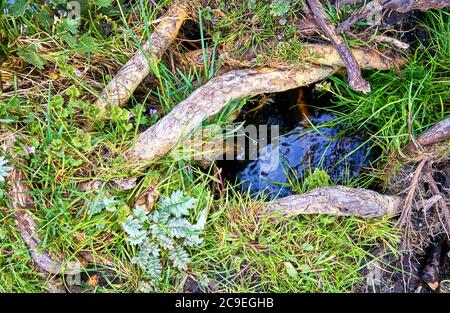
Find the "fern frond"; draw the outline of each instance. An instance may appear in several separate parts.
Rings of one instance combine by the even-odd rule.
[[[170,197],[163,198],[160,203],[161,210],[169,212],[176,217],[184,216],[189,214],[189,210],[195,206],[197,199],[190,197],[185,197],[180,189],[172,193]]]
[[[190,260],[189,257],[188,253],[180,246],[176,246],[174,250],[169,253],[169,259],[172,260],[174,267],[175,267],[181,270],[187,270],[187,266]]]
[[[4,182],[6,177],[7,177],[12,169],[9,165],[8,167],[8,161],[2,156],[0,156],[0,182]]]

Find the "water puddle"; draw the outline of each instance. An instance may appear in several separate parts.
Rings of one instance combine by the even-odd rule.
[[[263,194],[270,199],[291,195],[295,193],[305,177],[313,170],[317,168],[325,170],[333,181],[339,183],[345,183],[356,178],[374,157],[374,153],[369,151],[369,144],[364,136],[350,136],[342,135],[346,126],[342,124],[332,126],[325,124],[336,117],[331,114],[321,111],[308,109],[307,121],[301,117],[297,103],[296,91],[289,92],[275,95],[272,103],[266,103],[263,108],[254,114],[249,108],[247,112],[242,112],[238,118],[247,125],[278,125],[280,130],[280,135],[277,142],[259,148],[257,158],[252,160],[233,160],[221,161],[218,165],[222,168],[225,178],[230,181],[239,183],[243,192],[249,189],[252,195]]]

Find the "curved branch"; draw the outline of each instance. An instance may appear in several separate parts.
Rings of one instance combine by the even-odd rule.
[[[278,199],[273,202],[267,204],[265,208],[265,213],[274,213],[276,212],[288,217],[303,214],[326,214],[340,216],[355,216],[363,218],[371,218],[398,213],[400,209],[401,197],[382,195],[374,191],[363,189],[340,186],[331,186],[327,187],[318,188],[304,194],[290,196]]]
[[[273,68],[249,69],[231,71],[221,76],[214,78],[194,92],[154,125],[139,135],[134,146],[126,151],[126,156],[129,161],[138,163],[157,160],[172,149],[183,137],[199,126],[204,119],[218,113],[222,109],[231,101],[245,97],[268,93],[280,92],[308,85],[324,79],[334,73],[338,68],[310,65],[309,67]],[[380,56],[373,52],[366,52],[356,56],[359,63],[363,66],[370,68],[376,68],[381,65],[380,69],[387,69],[389,64],[391,69],[401,63],[401,59],[387,60],[381,64],[375,61]]]
[[[143,49],[147,56],[140,50],[124,65],[113,79],[105,88],[97,100],[94,104],[99,107],[102,112],[108,107],[116,105],[122,105],[127,102],[137,87],[150,72],[151,69],[149,63],[155,64],[158,63],[164,53],[176,37],[183,22],[189,15],[189,9],[187,5],[180,1],[176,1],[169,9],[163,18],[161,18],[159,23],[151,35],[150,40],[144,44]]]

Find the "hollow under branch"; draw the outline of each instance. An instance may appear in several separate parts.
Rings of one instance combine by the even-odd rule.
[[[266,68],[237,70],[231,71],[221,76],[212,79],[207,83],[193,92],[190,96],[180,103],[171,111],[156,123],[138,136],[134,145],[126,153],[127,159],[132,163],[150,162],[159,159],[173,148],[184,136],[188,135],[201,124],[204,119],[216,114],[231,101],[245,97],[268,93],[275,93],[306,86],[326,78],[334,73],[339,67],[310,65],[305,67]],[[404,60],[398,56],[380,62],[380,54],[369,51],[356,55],[358,61],[363,67],[385,70],[389,68],[394,68],[403,64]]]

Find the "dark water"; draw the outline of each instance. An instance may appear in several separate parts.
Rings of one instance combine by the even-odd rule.
[[[270,199],[291,195],[295,192],[288,186],[288,175],[301,182],[305,174],[316,168],[320,168],[326,171],[334,182],[344,182],[357,177],[373,157],[373,153],[369,153],[368,144],[364,144],[365,138],[357,135],[347,136],[341,135],[346,126],[343,124],[331,127],[318,127],[334,118],[331,114],[318,111],[314,111],[308,118],[314,127],[306,126],[291,117],[299,114],[294,111],[287,98],[283,98],[266,108],[254,118],[245,117],[246,124],[261,124],[279,125],[282,134],[279,138],[278,147],[272,144],[259,148],[259,153],[257,159],[250,161],[223,161],[218,165],[223,168],[225,176],[228,180],[239,182],[243,191],[250,189],[251,195],[261,192]]]

